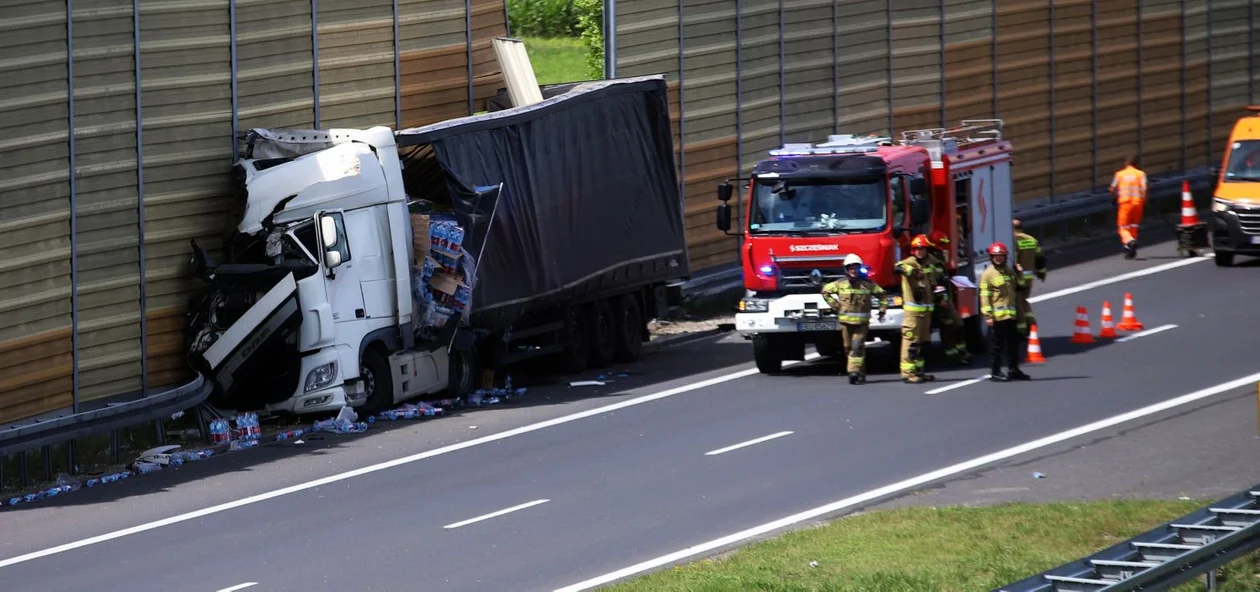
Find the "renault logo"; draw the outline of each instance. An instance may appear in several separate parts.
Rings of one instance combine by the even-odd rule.
[[[815,285],[822,285],[824,277],[821,271],[817,269],[815,269],[810,272],[809,276],[811,281]]]

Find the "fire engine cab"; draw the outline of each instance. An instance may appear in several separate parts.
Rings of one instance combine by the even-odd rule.
[[[787,144],[755,164],[750,177],[729,180],[718,186],[717,228],[743,239],[740,249],[745,293],[736,316],[736,330],[753,344],[754,358],[761,373],[778,373],[784,360],[804,360],[806,345],[812,343],[822,356],[841,356],[845,353],[836,313],[821,297],[822,285],[845,276],[842,260],[850,253],[858,254],[869,269],[868,277],[888,292],[889,312],[882,322],[872,318],[870,338],[899,348],[902,314],[901,277],[893,273],[894,264],[909,255],[908,243],[914,236],[939,230],[951,237],[951,247],[946,252],[953,275],[954,301],[966,325],[968,346],[974,352],[983,346],[984,330],[975,282],[988,264],[986,249],[995,240],[1012,246],[1012,145],[1001,136],[1002,120],[964,120],[959,127],[904,131],[900,144],[886,137],[833,135],[821,144]],[[739,231],[731,232],[732,181],[741,181],[747,192],[742,204]]]

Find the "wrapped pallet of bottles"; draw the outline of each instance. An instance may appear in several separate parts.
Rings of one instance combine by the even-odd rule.
[[[411,216],[413,236],[413,276],[412,288],[414,301],[417,337],[424,339],[434,339],[445,330],[452,319],[458,319],[460,324],[466,324],[472,297],[472,285],[475,277],[471,257],[463,247],[465,231],[456,221],[454,216],[437,212],[418,212],[413,209]]]

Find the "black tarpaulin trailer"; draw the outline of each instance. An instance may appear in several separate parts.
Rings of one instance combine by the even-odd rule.
[[[665,78],[656,76],[575,84],[537,104],[492,112],[396,132],[408,195],[455,204],[467,232],[466,247],[480,253],[469,324],[476,328],[523,334],[522,325],[547,321],[572,325],[563,313],[575,304],[598,303],[631,294],[640,301],[641,313],[655,315],[666,284],[689,277],[682,201],[675,164]],[[503,183],[496,203],[475,203],[476,188]]]

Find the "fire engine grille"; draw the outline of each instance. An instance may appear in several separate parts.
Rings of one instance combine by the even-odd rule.
[[[1239,219],[1242,230],[1246,233],[1252,235],[1260,235],[1260,208],[1253,208],[1235,207],[1235,212]]]
[[[798,293],[819,292],[823,284],[842,278],[845,274],[843,267],[818,267],[816,268],[800,268],[782,269],[779,286],[780,291]],[[812,274],[816,269],[818,274]]]

